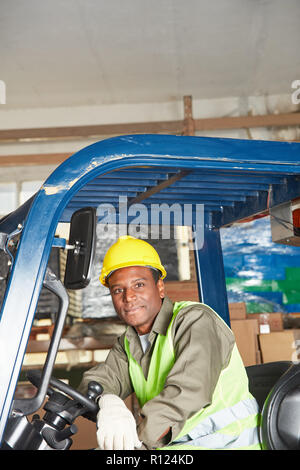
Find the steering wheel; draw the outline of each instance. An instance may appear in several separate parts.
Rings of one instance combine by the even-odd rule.
[[[6,428],[3,442],[4,448],[20,450],[44,450],[49,449],[64,450],[68,450],[72,444],[72,436],[77,433],[78,429],[74,422],[80,415],[94,422],[99,409],[97,399],[103,392],[101,385],[93,381],[88,384],[88,390],[86,395],[84,395],[62,381],[52,377],[49,380],[46,373],[43,377],[43,372],[39,370],[31,370],[27,372],[27,378],[38,390],[36,396],[40,395],[43,401],[46,393],[49,397],[43,405],[44,415],[40,417],[39,414],[32,415],[31,422],[28,418],[32,413],[25,413],[23,409],[19,408],[19,404],[13,409],[18,412],[11,414]]]
[[[88,392],[87,397],[73,388],[69,385],[62,381],[53,377],[51,377],[49,381],[49,385],[47,393],[50,397],[54,391],[53,388],[55,388],[60,391],[64,393],[80,404],[89,412],[93,414],[98,412],[98,406],[95,399],[102,394],[103,390],[102,386],[98,383],[94,381],[90,382],[88,388]],[[40,384],[41,380],[42,372],[39,370],[31,370],[27,372],[27,378],[34,386],[38,388]]]

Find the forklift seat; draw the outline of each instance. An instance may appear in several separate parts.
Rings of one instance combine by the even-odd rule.
[[[246,366],[246,371],[248,376],[250,393],[253,395],[258,403],[260,411],[262,411],[264,405],[268,395],[274,386],[283,374],[290,368],[293,363],[290,361],[280,361],[276,362],[273,362],[250,366]]]
[[[300,363],[294,363],[290,361],[281,361],[252,366],[246,368],[249,380],[249,389],[258,402],[261,412],[261,421],[260,436],[263,448],[269,450],[300,450]]]
[[[262,444],[264,449],[271,450],[300,450],[300,363],[293,363],[279,379],[272,389],[265,402],[262,412],[260,434]]]

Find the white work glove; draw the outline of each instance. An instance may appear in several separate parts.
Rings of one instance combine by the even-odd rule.
[[[110,394],[106,394],[99,399],[99,407],[100,409],[97,415],[97,438],[98,444],[101,450],[134,450],[134,448],[140,448],[142,444],[138,437],[136,427],[136,423],[133,415],[122,400],[116,395]]]

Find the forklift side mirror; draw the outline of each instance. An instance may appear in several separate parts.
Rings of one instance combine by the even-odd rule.
[[[67,257],[64,281],[64,284],[67,289],[81,289],[85,287],[89,284],[91,277],[91,273],[95,249],[96,235],[96,208],[88,207],[79,210],[74,213],[71,218],[69,241],[69,247]]]

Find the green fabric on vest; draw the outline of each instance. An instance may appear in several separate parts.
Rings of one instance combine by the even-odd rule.
[[[159,334],[156,340],[149,368],[147,381],[145,378],[141,367],[130,353],[129,342],[125,335],[125,349],[129,362],[129,369],[130,375],[137,398],[141,407],[149,400],[161,392],[164,386],[166,378],[174,363],[175,359],[175,355],[170,332],[174,320],[181,307],[190,305],[190,302],[174,303],[173,316],[167,330],[166,336]],[[162,356],[164,360],[159,360]]]
[[[245,368],[239,353],[235,344],[230,361],[227,367],[221,371],[210,405],[200,410],[187,420],[180,434],[176,437],[176,441],[190,432],[198,425],[212,421],[223,424],[215,424],[216,430],[210,435],[216,442],[218,446],[222,442],[234,440],[243,433],[247,436],[248,432],[259,426],[260,416],[257,412],[245,416],[246,419],[230,419],[233,414],[226,411],[234,408],[237,415],[245,413],[245,404],[255,401],[248,389],[248,380]],[[141,407],[148,401],[152,399],[162,391],[167,377],[175,361],[175,355],[171,332],[172,325],[176,316],[181,309],[199,303],[195,302],[184,301],[174,303],[173,315],[165,336],[161,334],[157,335],[146,381],[142,369],[130,352],[129,342],[126,336],[124,344],[129,363],[129,374],[138,400]],[[176,449],[206,449],[210,447],[199,447],[175,443],[161,449],[169,450]],[[246,447],[242,445],[238,449],[261,449],[260,443],[247,443]]]

